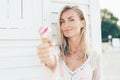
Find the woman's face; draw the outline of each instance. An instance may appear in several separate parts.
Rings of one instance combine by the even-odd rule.
[[[63,13],[60,18],[60,26],[62,33],[63,31],[64,36],[70,38],[75,36],[79,36],[80,34],[80,32],[81,28],[85,26],[85,21],[84,20],[80,20],[80,18],[76,12],[74,10],[70,9],[71,10],[68,10],[64,12]]]

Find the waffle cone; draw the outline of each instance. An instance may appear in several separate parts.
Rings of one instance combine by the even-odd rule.
[[[42,42],[44,43],[48,43],[49,41],[49,39],[47,38],[42,38]]]

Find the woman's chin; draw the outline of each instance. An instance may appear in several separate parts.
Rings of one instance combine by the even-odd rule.
[[[71,35],[65,35],[65,37],[70,38],[73,36]]]

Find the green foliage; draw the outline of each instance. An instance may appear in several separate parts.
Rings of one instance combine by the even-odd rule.
[[[102,9],[101,12],[101,17],[102,21],[101,22],[102,36],[102,40],[103,42],[107,42],[108,40],[108,35],[112,35],[113,38],[120,38],[120,28],[117,24],[117,22],[120,20],[118,18],[114,16],[112,12],[111,12],[106,9]]]

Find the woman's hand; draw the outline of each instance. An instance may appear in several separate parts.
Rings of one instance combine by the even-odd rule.
[[[50,41],[48,42],[50,43],[42,43],[42,44],[38,46],[38,55],[42,63],[46,64],[45,65],[53,70],[56,66],[56,58],[54,54],[52,53],[51,52],[52,45]]]

